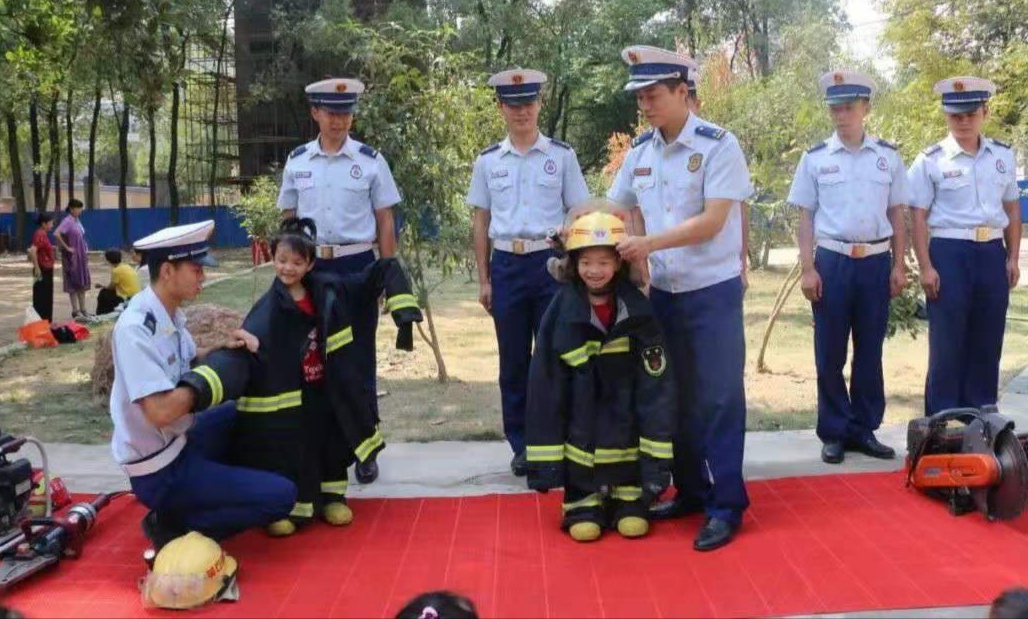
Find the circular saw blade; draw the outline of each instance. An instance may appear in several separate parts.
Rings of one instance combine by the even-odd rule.
[[[994,445],[994,452],[1000,464],[1001,474],[1000,482],[988,491],[988,514],[991,519],[1008,520],[1019,517],[1028,503],[1028,457],[1014,432],[1009,430],[1004,430],[997,435]]]

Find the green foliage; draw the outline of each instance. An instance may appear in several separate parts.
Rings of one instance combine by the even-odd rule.
[[[267,241],[278,229],[282,218],[281,211],[277,206],[278,186],[277,178],[270,176],[264,176],[256,178],[247,194],[243,196],[238,204],[228,206],[252,240]]]

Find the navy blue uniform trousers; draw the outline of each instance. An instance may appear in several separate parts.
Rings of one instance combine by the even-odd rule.
[[[495,326],[500,358],[499,375],[504,434],[514,453],[519,454],[525,451],[524,431],[528,378],[533,342],[542,317],[558,288],[558,284],[546,269],[546,261],[555,253],[548,250],[519,254],[497,250],[491,255],[490,278],[492,290],[492,315]]]
[[[742,472],[745,437],[746,404],[744,383],[745,343],[743,316],[743,291],[741,278],[737,277],[702,289],[675,294],[651,287],[650,297],[655,313],[665,333],[671,369],[675,374],[679,396],[677,433],[674,442],[674,462],[673,477],[679,498],[690,504],[704,506],[708,516],[738,524],[749,503]]]
[[[142,503],[168,520],[217,540],[222,540],[254,527],[262,527],[288,516],[296,500],[297,488],[289,479],[273,473],[225,464],[237,414],[234,402],[229,402],[198,414],[194,425],[187,433],[187,443],[183,450],[172,463],[149,475],[130,477],[131,490]]]
[[[889,313],[890,291],[891,253],[887,252],[863,258],[855,258],[819,247],[815,254],[815,267],[822,280],[822,295],[820,300],[813,303],[815,361],[817,373],[818,410],[817,435],[824,442],[862,442],[878,429],[884,416],[885,404],[882,358]],[[849,391],[843,376],[851,334],[853,343],[853,354]]]
[[[1006,269],[1006,251],[1002,239],[981,243],[962,240],[935,238],[929,242],[930,259],[940,278],[939,298],[927,302],[929,325],[929,365],[926,384],[925,413],[930,415],[946,409],[960,407],[977,407],[996,404],[998,399],[999,369],[1010,290]]]
[[[359,352],[360,368],[365,388],[376,422],[379,420],[379,414],[377,392],[377,378],[376,337],[378,322],[378,305],[377,299],[369,302],[366,306],[356,309],[353,316],[354,344]],[[360,273],[376,260],[374,252],[370,250],[358,254],[330,259],[316,259],[315,269],[337,274],[343,276]]]

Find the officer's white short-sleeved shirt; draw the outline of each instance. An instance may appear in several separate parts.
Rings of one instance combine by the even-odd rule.
[[[490,211],[491,219],[488,234],[491,239],[542,239],[551,231],[561,227],[568,210],[589,199],[590,194],[574,150],[567,144],[540,134],[536,142],[525,155],[521,155],[513,146],[509,138],[482,151],[474,163],[470,187],[466,200],[469,205]]]
[[[336,244],[371,243],[376,240],[377,226],[373,211],[394,206],[402,200],[385,157],[370,147],[348,136],[339,151],[329,154],[322,150],[318,138],[294,150],[289,157],[284,170],[278,205],[283,210],[296,209],[298,217],[307,217],[313,219],[317,227],[318,244]]]
[[[675,141],[667,145],[659,131],[647,133],[635,140],[608,193],[610,199],[627,206],[638,205],[643,215],[647,234],[660,234],[703,212],[707,199],[726,199],[735,202],[721,231],[710,242],[652,252],[649,261],[652,286],[673,293],[693,291],[714,285],[741,275],[741,203],[753,193],[745,157],[735,135],[690,113],[686,124]]]
[[[1002,203],[1019,199],[1019,191],[1016,180],[1016,161],[1014,151],[1008,145],[982,136],[977,155],[971,155],[962,149],[951,135],[939,143],[923,151],[917,156],[908,173],[911,195],[910,206],[929,210],[927,221],[930,228],[956,228],[967,229],[983,226],[1005,229],[1010,222]]]
[[[813,212],[815,237],[850,242],[866,242],[889,238],[894,234],[887,213],[889,208],[905,205],[909,200],[906,172],[902,159],[893,145],[866,135],[858,150],[852,151],[846,148],[837,134],[808,150],[801,158],[794,177],[788,199],[789,203]]]
[[[112,446],[113,458],[120,464],[134,462],[160,451],[176,437],[185,433],[192,424],[193,415],[186,415],[167,427],[158,428],[150,423],[138,401],[148,396],[175,388],[181,376],[188,371],[197,351],[195,342],[185,327],[185,313],[180,309],[171,317],[150,286],[131,298],[128,306],[118,319],[113,331],[112,344],[115,374],[110,399],[110,411],[114,427]]]

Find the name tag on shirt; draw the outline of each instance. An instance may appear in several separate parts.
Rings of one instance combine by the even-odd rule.
[[[633,176],[640,177],[644,177],[652,175],[652,169],[648,167],[644,168],[635,168],[633,171]]]
[[[309,178],[313,175],[311,171],[298,171],[294,173],[294,178],[301,179]]]
[[[840,167],[837,165],[833,165],[831,166],[823,166],[818,169],[818,174],[831,174],[840,172]]]
[[[963,175],[963,169],[954,169],[956,170],[951,170],[943,172],[943,179],[947,179],[959,177]]]
[[[490,177],[493,178],[502,178],[508,176],[508,169],[498,169],[493,171],[492,170]]]

